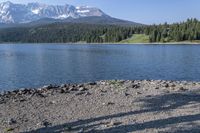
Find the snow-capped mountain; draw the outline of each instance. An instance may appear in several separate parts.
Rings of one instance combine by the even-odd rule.
[[[26,23],[38,20],[44,18],[63,19],[72,18],[77,19],[75,18],[92,17],[103,16],[107,16],[104,12],[99,9],[94,7],[84,6],[74,7],[76,6],[66,4],[64,5],[51,5],[36,3],[30,3],[26,5],[24,4],[15,4],[9,1],[1,3],[0,4],[0,23]]]

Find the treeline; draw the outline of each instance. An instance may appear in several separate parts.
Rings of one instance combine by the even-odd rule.
[[[1,29],[0,32],[0,42],[17,42],[38,43],[58,43],[77,42],[85,42],[90,43],[95,42],[93,43],[114,42],[118,42],[127,38],[131,37],[134,32],[133,28],[113,25],[103,25],[87,24],[59,23],[54,23],[56,24],[51,24],[43,26],[35,27],[28,28],[28,27],[24,28],[20,27],[21,28],[13,28]]]
[[[200,21],[199,21],[196,19],[189,19],[185,22],[179,23],[175,23],[170,25],[166,23],[162,25],[156,25],[148,26],[144,27],[143,32],[147,35],[149,35],[150,42],[172,42],[187,41],[200,40]]]
[[[149,42],[172,42],[187,41],[200,40],[200,22],[196,19],[188,19],[186,22],[171,24],[166,23],[161,25],[156,25],[133,27],[124,26],[110,25],[84,24],[72,23],[57,23],[46,25],[34,27],[24,27],[0,29],[0,43],[6,42],[10,42],[33,43],[62,43],[79,42],[96,43],[119,42],[125,39],[129,38],[134,34],[145,34],[149,36]]]

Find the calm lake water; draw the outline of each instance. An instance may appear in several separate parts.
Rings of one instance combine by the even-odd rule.
[[[200,45],[78,45],[48,44],[0,44],[0,91],[28,87],[38,87],[47,84],[53,84],[86,82],[99,80],[120,79],[127,79],[131,80],[140,79],[152,79],[175,80],[191,80],[200,81]]]

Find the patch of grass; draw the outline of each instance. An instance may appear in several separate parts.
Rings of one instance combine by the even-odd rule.
[[[196,40],[188,41],[190,40],[182,41],[178,41],[178,42],[174,40],[170,40],[168,41],[163,42],[166,43],[173,43],[177,44],[175,43],[180,44],[188,44],[192,43],[196,44],[200,44],[200,40]]]
[[[188,42],[195,43],[200,43],[200,40],[193,40],[191,41]]]
[[[109,84],[114,86],[116,89],[121,89],[119,90],[124,89],[123,87],[123,83],[121,81],[115,80],[111,80],[107,82],[109,83]]]
[[[120,86],[122,84],[117,80],[111,80],[107,82],[111,85],[115,85]]]
[[[123,40],[119,43],[149,43],[149,36],[144,34],[133,34],[133,36],[132,37],[125,40]]]
[[[7,128],[6,127],[5,132],[10,132],[14,130],[14,128]]]

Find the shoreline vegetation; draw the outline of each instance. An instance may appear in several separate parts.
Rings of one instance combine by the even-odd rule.
[[[19,132],[30,133],[39,132],[43,133],[50,132],[86,132],[90,133],[97,132],[113,133],[118,132],[192,132],[199,131],[200,117],[200,112],[199,108],[200,104],[200,82],[184,81],[145,80],[111,80],[109,81],[101,81],[88,83],[76,84],[49,85],[35,89],[28,89],[8,91],[3,94],[0,94],[0,131],[5,132]]]
[[[23,44],[28,44],[26,45],[31,44],[36,44],[34,45],[41,44],[43,45],[48,44],[56,44],[54,45],[58,44],[62,44],[65,45],[63,44],[70,45],[72,44],[77,45],[174,45],[172,44],[179,45],[191,45],[189,44],[194,45],[200,45],[200,42],[187,42],[183,41],[185,42],[166,42],[168,43],[157,42],[153,43],[147,42],[141,43],[143,42],[133,43],[119,43],[121,42],[115,43],[117,42],[109,43],[87,43],[81,42],[73,43],[75,42],[69,43],[22,43],[18,42],[20,43],[10,42],[4,43],[0,43],[0,45],[5,44],[11,45],[14,44],[20,44],[18,45]]]
[[[200,45],[200,41],[192,41],[194,42],[190,41],[174,42],[164,42],[166,43],[162,42],[128,42],[122,41],[124,42],[117,42],[101,43],[95,43],[79,42],[75,42],[59,43],[60,42],[54,43],[33,43],[17,42],[18,43],[14,42],[10,42],[0,43],[0,45],[5,44],[11,45],[14,44],[25,44],[30,45],[28,44],[33,44],[37,45],[40,44],[44,45],[49,44],[58,45],[56,44],[60,45],[58,44],[69,45]]]
[[[15,43],[97,43],[101,44],[118,43],[127,43],[131,44],[140,43],[153,43],[160,44],[165,43],[170,44],[186,42],[191,42],[195,44],[200,42],[200,21],[196,19],[188,19],[187,21],[179,23],[170,24],[164,23],[166,24],[154,25],[126,26],[114,25],[96,24],[74,23],[56,23],[36,26],[5,28],[0,29],[0,43],[12,42]]]

